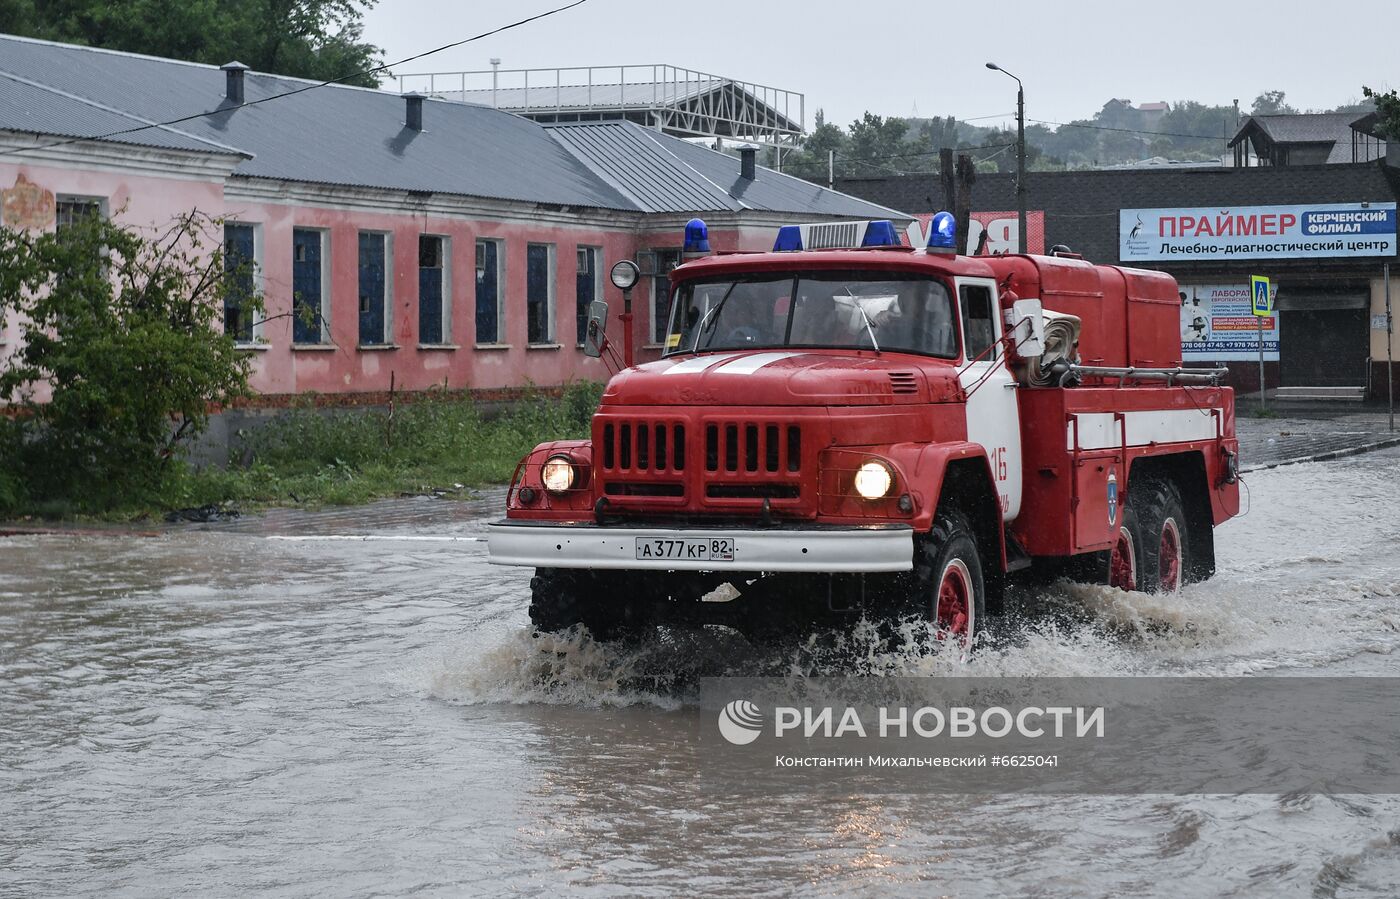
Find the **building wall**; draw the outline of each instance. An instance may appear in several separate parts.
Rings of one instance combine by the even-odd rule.
[[[375,211],[324,205],[285,204],[231,199],[229,218],[255,225],[261,235],[265,320],[252,385],[261,394],[381,392],[393,385],[400,390],[494,388],[531,384],[548,385],[607,376],[600,361],[584,356],[576,343],[577,248],[594,247],[602,249],[603,299],[620,308],[622,295],[605,278],[608,265],[635,252],[635,236],[619,227],[530,224],[410,210]],[[319,229],[328,235],[329,313],[330,340],[322,347],[293,346],[293,230],[299,228]],[[360,346],[358,240],[362,230],[389,234],[388,314],[391,343],[382,347]],[[446,280],[448,306],[443,345],[429,347],[419,343],[418,239],[423,234],[447,237]],[[527,246],[533,242],[554,247],[554,340],[531,346],[527,339],[526,280]],[[476,240],[500,240],[503,302],[502,341],[484,345],[476,344]]]
[[[156,230],[192,209],[252,227],[256,283],[266,305],[245,350],[253,360],[252,385],[262,404],[281,405],[289,395],[307,393],[355,395],[372,402],[389,390],[509,390],[531,384],[549,388],[579,379],[602,380],[610,375],[609,361],[587,358],[578,342],[578,249],[597,248],[596,297],[610,304],[608,337],[620,358],[623,346],[623,296],[607,276],[613,263],[658,250],[669,261],[658,273],[644,276],[632,293],[634,358],[643,362],[660,356],[656,325],[668,318],[667,272],[679,260],[688,213],[657,214],[284,181],[232,174],[245,157],[232,153],[153,150],[93,142],[36,148],[30,139],[0,133],[0,147],[10,141],[42,162],[0,162],[0,189],[26,202],[6,203],[7,225],[53,229],[56,199],[67,195],[100,198],[105,212],[121,223]],[[302,227],[322,232],[322,307],[329,329],[315,346],[294,343],[294,232]],[[709,219],[712,252],[769,250],[779,225],[829,217],[818,214],[749,211],[716,213]],[[386,341],[381,345],[360,345],[360,233],[386,234]],[[439,345],[420,344],[418,242],[422,234],[447,240],[445,333]],[[478,239],[496,240],[501,250],[501,340],[477,344],[476,246]],[[538,243],[552,246],[553,338],[533,344],[528,340],[527,246]],[[0,354],[13,350],[19,339],[15,322],[0,323]],[[14,209],[22,220],[7,221]]]
[[[1385,291],[1385,277],[1377,277],[1371,281],[1371,299],[1370,314],[1372,318],[1379,316],[1383,318],[1386,314]],[[1370,356],[1373,361],[1385,361],[1387,357],[1386,331],[1372,327],[1370,331]],[[1390,289],[1391,310],[1396,317],[1400,319],[1400,266],[1392,266]],[[1392,333],[1390,351],[1392,356],[1400,359],[1400,334]],[[1400,327],[1400,320],[1392,324]]]
[[[597,297],[609,303],[608,335],[620,357],[623,345],[623,294],[610,282],[608,271],[617,261],[635,258],[640,250],[681,249],[685,218],[640,226],[639,216],[599,211],[557,213],[495,203],[445,200],[424,204],[408,198],[367,197],[365,192],[300,187],[293,201],[264,199],[265,190],[234,183],[227,204],[229,219],[254,225],[259,235],[266,321],[260,332],[253,384],[259,394],[330,393],[381,393],[393,386],[401,391],[435,388],[490,390],[528,385],[554,386],[578,379],[603,380],[610,375],[606,362],[586,356],[577,340],[578,248],[601,249],[596,281],[602,288]],[[322,347],[293,345],[293,230],[315,228],[329,235],[329,341]],[[390,323],[393,341],[386,347],[361,347],[358,330],[358,235],[362,230],[390,234]],[[419,344],[418,237],[425,234],[446,237],[449,242],[450,335],[442,347]],[[477,344],[475,245],[480,238],[498,241],[502,251],[503,341]],[[531,243],[554,246],[554,340],[541,345],[528,341],[527,248]],[[653,277],[643,277],[632,293],[634,345],[638,361],[656,358],[660,351],[650,339],[655,314],[665,319],[666,309],[653,310]],[[748,249],[763,239],[771,247],[772,229],[719,228],[710,231],[714,252]]]
[[[99,164],[71,165],[58,158],[47,164],[0,162],[0,199],[3,203],[5,225],[40,231],[55,230],[57,203],[66,198],[92,198],[100,200],[106,214],[154,235],[167,228],[174,217],[196,209],[217,217],[222,212],[222,175],[205,170],[193,176],[182,174],[182,166],[208,163],[181,155],[134,150],[133,160],[142,163],[142,170],[115,170]],[[0,363],[19,347],[21,324],[10,314],[0,321]],[[36,385],[37,398],[43,401],[48,395],[44,385]]]

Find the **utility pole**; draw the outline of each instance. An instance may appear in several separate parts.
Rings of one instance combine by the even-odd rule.
[[[1383,267],[1383,275],[1385,283],[1384,291],[1386,318],[1387,352],[1387,380],[1389,411],[1389,430],[1395,431],[1394,385],[1393,380],[1393,315],[1391,303],[1391,291],[1390,266],[1387,262]]]
[[[834,190],[834,149],[828,149],[828,188]]]
[[[965,253],[970,224],[971,188],[976,179],[975,165],[969,154],[958,154],[955,170],[956,182],[956,197],[954,210],[960,253]]]
[[[1017,182],[1016,187],[1018,210],[1018,252],[1024,255],[1027,251],[1028,238],[1027,229],[1027,199],[1024,92],[1021,79],[992,62],[988,62],[985,66],[989,69],[1002,72],[1015,80],[1018,84],[1017,101],[1017,124],[1018,128],[1017,149]]]

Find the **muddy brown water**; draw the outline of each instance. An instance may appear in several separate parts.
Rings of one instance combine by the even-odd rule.
[[[1064,585],[1022,600],[1049,613],[1014,622],[1012,639],[964,664],[942,652],[837,660],[795,649],[755,650],[723,631],[659,638],[625,649],[529,636],[525,616],[528,572],[488,567],[477,535],[491,503],[399,518],[372,540],[334,540],[285,513],[271,526],[173,530],[157,538],[53,535],[0,538],[0,894],[20,896],[270,895],[274,896],[551,895],[566,887],[593,894],[1156,896],[1392,896],[1400,894],[1400,797],[892,795],[828,798],[709,795],[694,774],[707,760],[684,736],[698,711],[685,698],[685,682],[706,674],[1206,675],[1400,675],[1400,451],[1254,473],[1248,479],[1250,512],[1219,531],[1221,576],[1170,598]],[[347,537],[365,522],[351,513],[333,522]]]

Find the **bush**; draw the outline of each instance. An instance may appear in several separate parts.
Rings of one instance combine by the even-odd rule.
[[[196,212],[181,217],[164,232],[150,236],[92,214],[50,233],[33,233],[0,226],[0,318],[9,313],[21,325],[21,344],[0,366],[0,403],[10,406],[0,458],[0,510],[12,511],[23,506],[47,510],[97,512],[146,503],[167,481],[178,445],[204,429],[209,407],[248,393],[249,362],[220,327],[224,295],[230,288],[217,242],[206,252],[209,232],[221,229],[221,223]]]

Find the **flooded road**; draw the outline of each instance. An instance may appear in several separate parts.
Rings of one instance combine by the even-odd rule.
[[[1256,472],[1248,477],[1249,513],[1218,531],[1220,576],[1170,599],[1071,585],[1018,595],[1006,640],[965,665],[948,654],[868,654],[854,661],[800,648],[757,650],[722,631],[655,640],[627,650],[528,635],[526,571],[486,567],[479,520],[462,511],[445,524],[399,526],[371,541],[322,539],[285,514],[285,536],[189,529],[158,537],[32,536],[0,540],[0,894],[17,896],[553,894],[565,885],[593,894],[1160,896],[1206,895],[1393,896],[1400,892],[1400,796],[1272,797],[853,796],[843,801],[709,794],[696,776],[707,760],[687,734],[698,711],[685,701],[685,684],[705,674],[1223,675],[1400,674],[1400,450],[1353,458]]]

